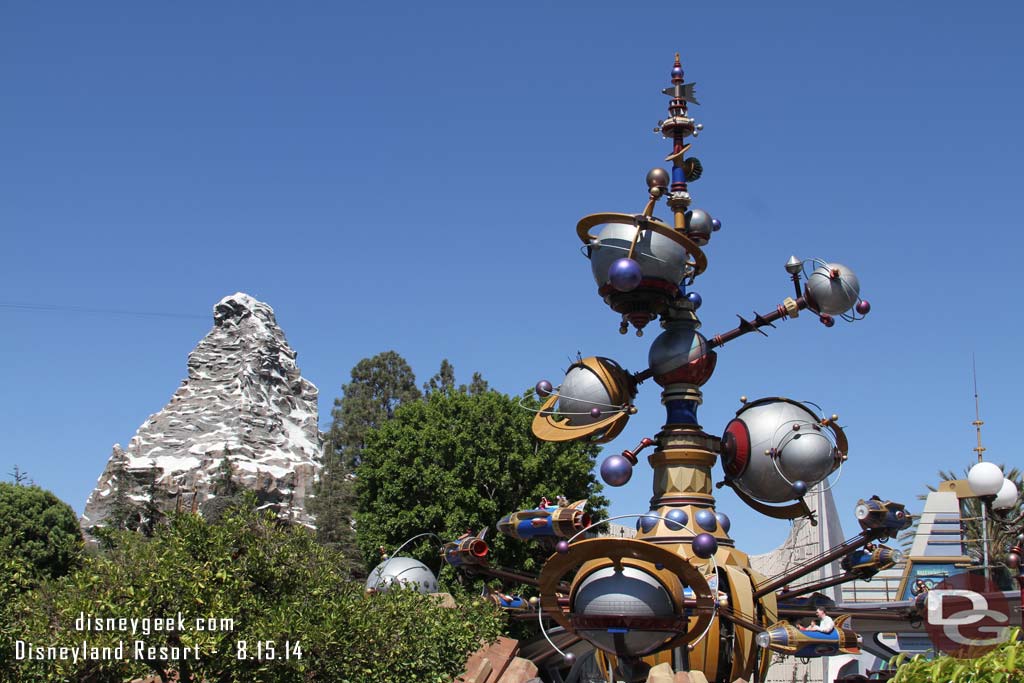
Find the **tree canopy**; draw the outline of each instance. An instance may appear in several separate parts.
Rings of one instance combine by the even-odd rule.
[[[52,493],[39,487],[0,482],[0,540],[4,554],[12,554],[22,558],[39,578],[59,577],[65,574],[79,561],[84,545],[77,518],[73,510]]]
[[[432,532],[448,541],[469,530],[478,532],[487,525],[494,533],[497,521],[508,512],[536,506],[542,497],[566,496],[570,501],[589,498],[591,515],[600,518],[607,503],[592,472],[599,447],[586,442],[552,443],[536,441],[530,433],[531,412],[518,405],[520,400],[491,390],[477,394],[435,391],[423,400],[406,404],[396,411],[394,417],[368,433],[357,478],[359,546],[368,562],[376,562],[378,548],[383,545],[391,550],[417,533]],[[495,564],[537,570],[545,553],[527,543],[503,538],[493,533],[489,538]],[[437,566],[437,547],[422,545],[416,554],[433,566]]]

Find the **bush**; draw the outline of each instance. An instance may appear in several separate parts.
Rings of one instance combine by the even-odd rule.
[[[900,666],[892,683],[936,683],[950,681],[958,683],[1017,683],[1024,679],[1024,643],[1020,641],[1021,629],[1011,629],[1008,641],[980,657],[971,659],[959,659],[948,656],[943,656],[930,660],[918,655],[906,662],[905,655],[900,655],[893,659],[891,663]]]
[[[37,578],[57,578],[67,573],[81,558],[84,545],[76,515],[72,509],[53,494],[38,487],[0,482],[0,542],[4,547],[4,554],[12,554],[25,560]]]
[[[157,528],[151,540],[131,531],[110,534],[111,548],[85,560],[78,571],[22,594],[11,608],[12,625],[0,647],[9,651],[12,637],[40,645],[74,646],[87,639],[89,647],[114,647],[124,641],[124,658],[113,661],[17,661],[0,679],[21,682],[69,681],[114,682],[155,674],[166,680],[174,670],[185,680],[248,683],[448,681],[458,674],[470,653],[499,634],[503,619],[492,606],[471,604],[452,609],[440,608],[436,599],[406,590],[366,597],[361,585],[348,582],[348,566],[340,555],[317,544],[310,530],[283,524],[270,515],[242,507],[228,512],[217,525],[190,514],[172,515],[169,524]],[[102,618],[150,619],[176,616],[182,614],[185,629],[133,634],[130,625],[125,631],[76,630],[75,621],[82,614]],[[159,651],[135,658],[135,640],[156,648],[199,648],[198,660],[181,652],[163,659]],[[198,630],[195,619],[229,620],[214,630]]]

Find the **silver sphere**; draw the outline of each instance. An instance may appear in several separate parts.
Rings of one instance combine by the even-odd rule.
[[[649,352],[648,363],[655,376],[664,375],[682,366],[707,354],[707,341],[696,329],[676,328],[666,330],[659,335],[652,344]]]
[[[802,404],[784,399],[764,399],[747,404],[728,425],[723,439],[732,442],[724,446],[723,463],[730,478],[742,490],[754,498],[765,502],[778,503],[793,500],[795,482],[802,482],[811,489],[838,468],[840,459],[831,442],[823,431],[811,428],[818,422],[816,416]],[[795,431],[792,426],[803,426]]]
[[[648,229],[642,233],[635,246],[633,257],[640,265],[643,278],[654,278],[677,284],[684,278],[687,256],[684,248],[673,240]],[[609,283],[609,269],[616,260],[626,257],[637,229],[633,224],[611,223],[604,225],[591,245],[590,254],[592,272],[598,285],[603,286]]]
[[[647,186],[650,188],[663,188],[667,187],[670,181],[670,177],[668,172],[662,168],[654,168],[647,173],[646,180]]]
[[[832,315],[839,315],[846,312],[856,304],[859,296],[859,281],[853,271],[844,265],[836,263],[828,263],[819,266],[808,276],[806,286],[807,291],[817,311],[821,314]]]
[[[598,376],[589,368],[577,365],[568,371],[558,392],[557,412],[567,418],[568,422],[573,426],[591,424],[603,418],[600,412],[596,417],[592,412],[595,407],[604,412],[612,411],[610,392]]]
[[[788,273],[792,275],[795,275],[801,272],[803,265],[801,261],[794,255],[792,255],[785,264],[785,268]]]
[[[395,586],[414,589],[424,594],[435,593],[438,589],[436,578],[427,566],[413,558],[401,556],[391,558],[382,562],[371,571],[365,585],[366,589],[385,592]]]
[[[638,568],[624,566],[617,572],[614,567],[601,568],[583,579],[573,593],[572,613],[590,616],[671,616],[674,612],[672,600],[666,588],[650,574]],[[607,629],[579,630],[582,636],[602,649],[620,656],[638,656],[656,647],[675,633],[668,631],[630,630],[622,635],[609,633]]]
[[[714,228],[711,216],[706,212],[700,209],[693,209],[686,213],[686,234],[699,246],[703,246],[708,243]]]

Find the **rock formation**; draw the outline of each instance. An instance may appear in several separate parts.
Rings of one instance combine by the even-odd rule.
[[[214,307],[214,327],[188,356],[188,375],[163,409],[145,420],[125,448],[117,444],[84,509],[82,529],[105,525],[105,520],[124,503],[140,511],[149,507],[165,511],[180,507],[202,509],[216,497],[215,490],[229,476],[235,484],[255,491],[261,506],[274,509],[283,517],[311,526],[304,504],[320,468],[322,440],[318,427],[317,387],[302,377],[295,361],[296,353],[290,348],[270,306],[240,292],[221,300]]]

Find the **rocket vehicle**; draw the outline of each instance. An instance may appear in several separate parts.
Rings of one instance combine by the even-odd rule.
[[[503,517],[498,523],[498,529],[502,533],[520,540],[527,540],[541,538],[570,538],[590,525],[590,518],[584,511],[587,500],[580,500],[570,504],[562,497],[554,506],[545,498],[541,500],[540,505],[535,509],[518,511]]]
[[[867,500],[860,500],[855,508],[855,516],[862,529],[866,531],[873,530],[889,530],[887,536],[891,536],[898,532],[910,527],[913,521],[913,516],[907,512],[904,505],[891,501],[883,501],[876,495]]]
[[[841,627],[849,617],[844,615],[835,619],[835,628],[830,632],[801,630],[785,620],[778,621],[756,635],[755,642],[761,648],[782,654],[806,659],[844,654],[860,654],[860,638],[856,632]]]
[[[468,532],[454,540],[445,544],[441,550],[441,556],[446,563],[454,567],[459,567],[469,565],[486,565],[489,552],[489,547],[484,539],[488,530],[486,526],[479,534],[475,536]]]
[[[890,568],[902,560],[902,552],[884,545],[870,544],[862,549],[857,549],[842,559],[841,566],[845,571],[855,573],[861,578],[866,579],[872,577],[880,571]]]

